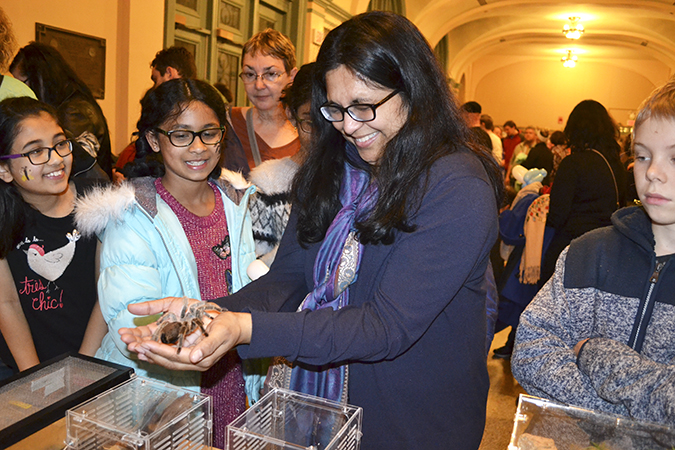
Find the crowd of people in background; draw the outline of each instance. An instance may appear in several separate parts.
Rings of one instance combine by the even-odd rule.
[[[672,205],[675,134],[675,80],[657,89],[640,106],[631,135],[619,136],[617,125],[604,106],[595,100],[582,100],[570,113],[564,130],[546,130],[528,126],[521,136],[513,120],[505,123],[502,138],[507,204],[500,213],[500,263],[505,267],[497,281],[499,303],[496,331],[511,327],[505,346],[493,350],[493,358],[511,359],[513,375],[529,394],[592,410],[675,427],[675,373],[671,340],[673,302],[669,297],[673,280],[671,258],[675,251],[675,210]]]
[[[520,315],[539,290],[552,275],[559,255],[572,240],[591,230],[609,225],[612,214],[619,208],[631,204],[637,196],[629,192],[632,180],[626,173],[632,161],[629,156],[630,148],[622,155],[620,147],[630,136],[619,137],[617,126],[603,105],[593,100],[579,102],[570,115],[563,131],[527,126],[522,133],[514,121],[505,121],[501,137],[494,136],[494,123],[490,115],[482,114],[482,106],[473,100],[462,104],[465,119],[478,141],[490,150],[503,171],[507,196],[500,217],[500,239],[492,253],[492,264],[495,269],[499,303],[496,331],[511,327],[505,346],[494,350],[493,357],[509,359],[512,353]]]
[[[159,50],[150,64],[151,86],[143,96],[134,139],[118,152],[112,149],[108,122],[89,88],[54,47],[34,41],[17,50],[8,19],[1,10],[0,68],[12,74],[0,77],[0,355],[0,376],[7,377],[71,350],[128,366],[141,375],[209,393],[214,399],[214,446],[223,448],[225,426],[274,386],[364,407],[363,449],[457,448],[477,449],[483,432],[489,383],[485,356],[495,331],[511,328],[505,345],[492,351],[492,358],[512,359],[513,375],[529,393],[572,405],[675,425],[675,379],[671,288],[675,282],[670,255],[675,254],[675,81],[660,88],[641,106],[632,135],[619,137],[616,123],[601,103],[587,99],[574,106],[562,130],[518,126],[510,119],[499,126],[477,101],[457,102],[426,40],[409,20],[393,13],[371,12],[353,17],[327,34],[315,62],[296,67],[295,48],[287,36],[267,28],[243,44],[240,75],[250,107],[233,106],[229,87],[199,80],[192,53],[178,46]],[[199,330],[180,338],[178,346],[158,338],[162,330],[156,314],[179,314],[187,308],[206,310],[207,335]]]

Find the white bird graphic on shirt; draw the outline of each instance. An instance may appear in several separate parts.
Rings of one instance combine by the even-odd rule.
[[[73,230],[72,234],[67,232],[66,236],[69,242],[65,246],[46,253],[43,247],[33,243],[25,252],[27,256],[27,261],[30,268],[37,274],[51,282],[58,288],[55,282],[63,273],[73,259],[76,246],[76,241],[80,239],[81,235],[77,230]]]

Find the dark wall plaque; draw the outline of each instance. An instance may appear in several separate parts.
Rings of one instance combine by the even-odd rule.
[[[42,24],[36,22],[36,41],[56,48],[80,78],[91,90],[95,98],[103,100],[105,93],[105,65],[106,43],[105,39],[78,33]]]

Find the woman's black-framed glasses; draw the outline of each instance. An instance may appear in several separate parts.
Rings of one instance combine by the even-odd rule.
[[[49,162],[51,158],[51,152],[55,151],[60,157],[64,158],[72,153],[72,141],[67,139],[57,143],[52,147],[41,147],[24,153],[0,156],[0,160],[4,160],[15,159],[23,157],[27,157],[32,165],[43,165]]]
[[[168,137],[171,144],[177,147],[187,147],[191,145],[196,137],[198,136],[204,145],[215,145],[221,142],[225,134],[225,127],[220,127],[218,128],[208,128],[196,132],[189,130],[177,129],[179,130],[166,131],[159,128],[155,130]]]
[[[332,103],[327,103],[321,106],[320,110],[324,118],[330,122],[339,122],[343,121],[345,112],[354,120],[360,122],[366,122],[373,121],[376,117],[376,109],[381,106],[401,91],[399,90],[395,90],[376,104],[354,104],[345,108],[339,105]]]

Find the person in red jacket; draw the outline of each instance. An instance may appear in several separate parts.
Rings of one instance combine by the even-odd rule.
[[[504,161],[505,173],[508,173],[509,167],[508,167],[515,148],[522,141],[522,137],[519,130],[516,125],[513,121],[509,120],[504,125],[504,131],[507,135],[502,140],[503,147]]]

